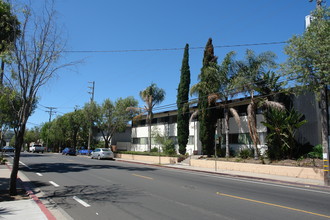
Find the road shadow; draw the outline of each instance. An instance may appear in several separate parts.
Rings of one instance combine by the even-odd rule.
[[[49,157],[53,156],[51,154],[39,153],[27,153],[25,152],[20,154],[20,158],[26,158],[37,157],[41,157],[41,156],[45,157]]]
[[[14,214],[11,209],[7,208],[4,208],[0,207],[0,219],[4,219],[2,218],[6,216],[13,215]]]
[[[24,188],[20,179],[17,179],[16,187],[17,189],[17,195],[13,196],[12,197],[9,193],[9,184],[10,180],[8,176],[8,178],[2,178],[1,176],[0,181],[0,202],[9,201],[13,201],[17,200],[28,199],[29,198]],[[1,216],[0,214],[0,218],[1,220]]]
[[[118,184],[113,184],[111,185],[107,185],[103,186],[97,185],[88,185],[66,186],[61,189],[53,191],[46,192],[44,191],[47,197],[55,201],[57,205],[65,208],[66,209],[72,208],[74,206],[79,206],[81,205],[73,201],[73,197],[77,197],[82,200],[89,204],[94,203],[98,203],[98,205],[109,203],[115,204],[130,203],[136,203],[137,197],[146,196],[145,193],[138,189],[130,189],[126,188],[122,185]]]
[[[128,167],[124,166],[120,166],[112,164],[111,165],[103,164],[92,165],[76,163],[43,163],[41,164],[37,164],[29,165],[29,168],[25,167],[21,167],[20,170],[22,170],[26,172],[36,172],[45,173],[50,172],[61,173],[76,172],[80,172],[90,170],[99,170],[104,169],[111,170],[113,169],[131,171],[152,171],[156,170],[155,168],[145,167],[138,167],[130,166]]]

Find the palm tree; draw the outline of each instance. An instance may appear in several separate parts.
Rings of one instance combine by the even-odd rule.
[[[282,104],[265,99],[255,98],[255,94],[259,85],[257,84],[260,80],[261,76],[266,73],[268,68],[275,68],[276,66],[275,60],[276,56],[273,52],[265,52],[258,55],[255,55],[254,51],[248,49],[246,52],[245,61],[237,61],[238,69],[238,76],[235,78],[234,83],[235,87],[239,90],[237,91],[240,92],[248,93],[250,97],[250,102],[247,108],[248,120],[248,125],[249,133],[254,145],[254,158],[257,159],[259,158],[258,145],[260,141],[257,131],[256,112],[258,104],[262,104],[266,107],[281,109],[285,109]]]
[[[238,114],[235,109],[228,106],[228,101],[231,97],[235,95],[233,88],[233,83],[232,83],[237,72],[236,64],[233,58],[236,52],[230,51],[225,57],[221,65],[217,65],[214,67],[209,67],[209,71],[212,71],[215,75],[215,79],[214,83],[218,85],[218,92],[210,95],[208,100],[212,99],[221,100],[222,104],[218,104],[221,108],[222,106],[224,110],[225,134],[226,155],[227,159],[230,155],[229,146],[229,112],[231,113],[240,128],[240,119]]]
[[[163,89],[156,87],[158,86],[154,83],[153,83],[144,90],[140,91],[140,95],[141,99],[145,102],[144,111],[145,112],[147,113],[148,133],[148,149],[150,153],[151,147],[151,124],[153,116],[153,110],[154,106],[160,104],[165,98],[165,92]]]

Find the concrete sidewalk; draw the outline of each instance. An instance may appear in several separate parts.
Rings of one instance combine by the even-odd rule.
[[[20,200],[4,201],[0,202],[0,219],[11,220],[39,220],[56,219],[54,218],[48,218],[44,212],[43,208],[39,207],[41,202],[36,198],[33,198],[33,194],[28,197],[21,196]],[[9,182],[11,171],[9,165],[0,165],[0,188],[1,192],[5,192],[5,191],[9,190]],[[20,178],[17,183],[17,188],[19,189],[24,188],[24,181],[20,181]],[[4,200],[4,195],[0,195],[1,200]],[[30,190],[26,188],[23,190],[27,191]],[[21,178],[21,172],[19,176]]]

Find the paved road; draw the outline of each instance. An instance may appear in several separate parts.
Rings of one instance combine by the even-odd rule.
[[[330,219],[330,192],[325,190],[268,183],[208,174],[197,173],[158,167],[114,161],[92,160],[85,157],[64,156],[57,154],[42,154],[22,153],[21,160],[21,170],[46,196],[54,201],[74,219],[200,219]]]

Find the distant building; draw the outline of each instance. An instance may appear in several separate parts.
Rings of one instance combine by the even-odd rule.
[[[250,138],[247,123],[247,115],[246,111],[249,100],[247,99],[238,99],[229,103],[229,107],[235,107],[239,114],[241,123],[241,128],[236,124],[235,120],[231,117],[229,123],[230,126],[229,131],[229,142],[232,149],[237,151],[242,148],[252,148],[253,144]],[[152,123],[152,133],[157,132],[174,140],[178,151],[177,134],[177,110],[155,113],[154,112]],[[139,120],[132,123],[132,143],[130,151],[148,151],[148,126],[146,122],[146,115]],[[189,133],[190,133],[186,150],[187,154],[202,154],[202,145],[199,139],[199,124],[198,119],[195,119],[190,122]],[[257,129],[260,139],[260,144],[258,147],[262,152],[266,149],[265,142],[267,131],[266,127],[261,124],[263,117],[262,113],[258,112],[257,115]],[[217,122],[216,136],[221,140],[221,146],[225,148],[224,137],[224,121],[222,111],[218,111],[219,118]],[[159,147],[152,136],[151,141],[152,148]],[[192,108],[190,114],[191,114],[198,108]]]
[[[293,105],[296,110],[304,115],[308,122],[299,129],[296,134],[296,138],[300,144],[305,144],[309,143],[314,146],[321,143],[321,134],[320,113],[319,104],[314,94],[308,93],[293,98]],[[241,127],[238,127],[233,117],[230,114],[229,125],[229,143],[232,150],[238,151],[244,148],[253,148],[253,144],[249,134],[247,112],[246,112],[249,99],[237,99],[230,102],[229,105],[237,110],[240,117]],[[178,152],[177,135],[177,110],[176,110],[154,113],[152,123],[152,133],[157,132],[174,140]],[[132,123],[131,146],[127,148],[127,150],[134,151],[148,151],[148,126],[146,122],[146,116],[143,116],[142,118]],[[190,122],[189,133],[190,133],[186,150],[187,154],[202,154],[202,146],[199,137],[199,124],[198,119],[195,119]],[[263,153],[267,148],[266,143],[267,129],[261,122],[265,120],[261,109],[258,109],[256,116],[257,120],[257,130],[260,140],[259,150]],[[221,142],[221,147],[225,147],[224,134],[225,136],[224,123],[224,118],[220,110],[219,113],[219,118],[217,122],[217,126],[216,135]],[[152,148],[159,147],[152,136],[151,141]],[[198,108],[191,108],[190,114],[196,110]]]

